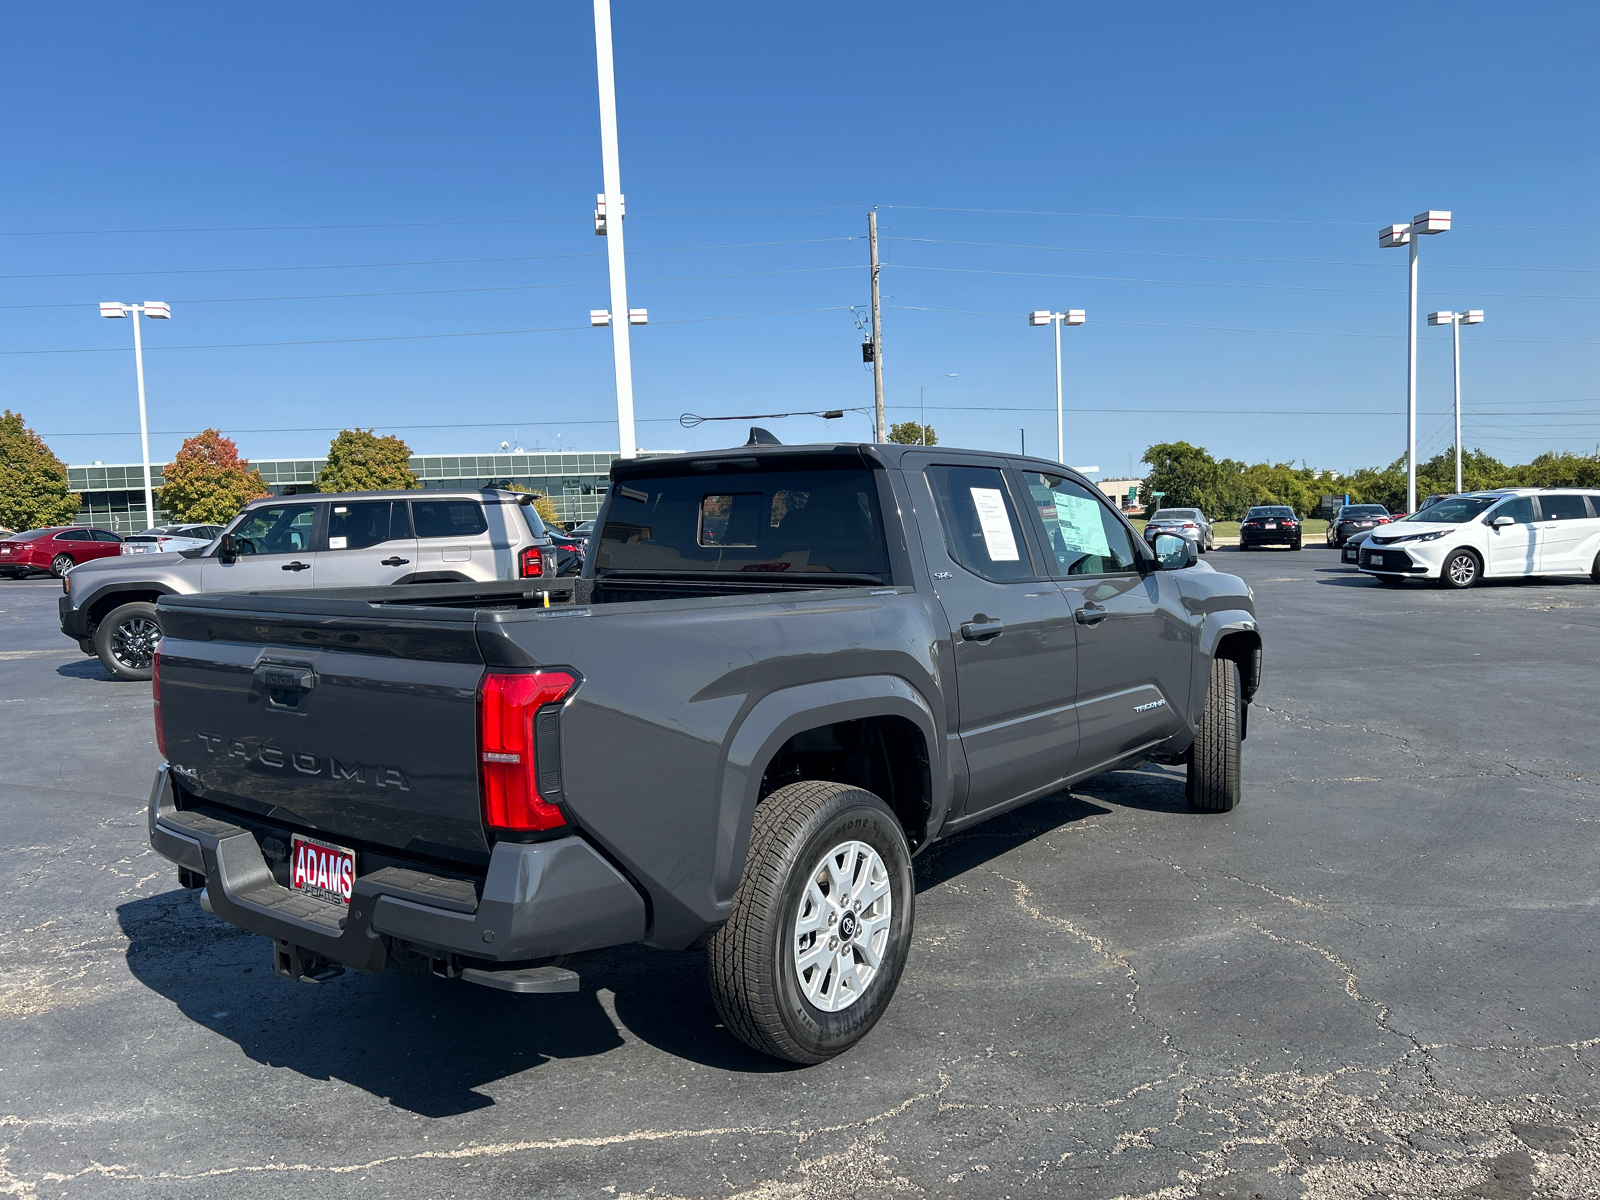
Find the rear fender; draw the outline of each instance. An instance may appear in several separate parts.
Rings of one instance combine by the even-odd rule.
[[[924,845],[944,822],[954,787],[953,771],[933,711],[925,698],[904,679],[896,676],[862,676],[797,685],[768,694],[749,710],[730,739],[723,766],[717,817],[717,836],[712,879],[713,901],[724,915],[731,913],[733,897],[741,878],[765,766],[792,736],[820,726],[878,716],[898,716],[912,723],[922,735],[929,755],[932,792],[928,826],[921,839]]]

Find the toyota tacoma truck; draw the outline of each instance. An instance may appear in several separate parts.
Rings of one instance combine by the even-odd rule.
[[[278,974],[315,982],[347,969],[429,973],[514,992],[576,990],[583,953],[639,941],[670,950],[705,946],[711,990],[728,1029],[756,1049],[798,1063],[822,1062],[863,1038],[889,1005],[912,941],[914,856],[936,841],[1096,773],[1149,761],[1187,765],[1187,801],[1200,811],[1228,812],[1240,801],[1240,749],[1261,670],[1261,638],[1248,586],[1199,562],[1193,542],[1170,534],[1149,546],[1093,485],[1059,463],[929,446],[756,444],[734,450],[619,460],[581,572],[558,602],[524,582],[161,597],[154,686],[160,767],[148,807],[150,841],[216,916],[271,939]]]

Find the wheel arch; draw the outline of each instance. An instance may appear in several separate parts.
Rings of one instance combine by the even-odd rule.
[[[914,850],[926,844],[948,813],[954,779],[932,705],[902,677],[864,676],[803,684],[770,693],[751,708],[730,737],[722,771],[712,886],[716,904],[729,906],[742,876],[755,809],[766,794],[785,784],[809,778],[854,784],[875,792],[894,809]],[[842,764],[843,768],[826,774],[807,773]]]
[[[95,629],[113,610],[127,603],[140,602],[157,603],[161,596],[173,594],[173,589],[158,584],[142,584],[137,586],[109,588],[102,592],[94,594],[82,609],[87,618],[85,637],[92,637]]]

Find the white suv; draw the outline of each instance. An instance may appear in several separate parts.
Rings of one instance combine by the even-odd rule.
[[[1571,489],[1540,489],[1522,488],[1463,494],[1443,499],[1409,517],[1375,530],[1359,547],[1358,568],[1388,584],[1398,584],[1411,577],[1438,580],[1444,587],[1471,588],[1479,579],[1541,575],[1586,575],[1600,583],[1600,492]]]

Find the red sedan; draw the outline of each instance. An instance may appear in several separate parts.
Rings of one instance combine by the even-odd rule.
[[[66,526],[35,529],[13,534],[0,540],[0,577],[18,578],[36,571],[47,572],[59,578],[78,564],[93,559],[120,555],[122,538],[111,531],[83,526]]]

